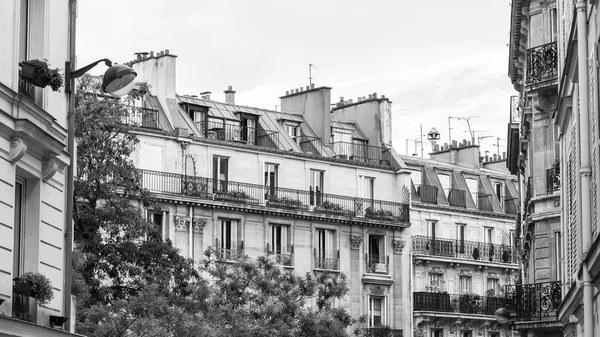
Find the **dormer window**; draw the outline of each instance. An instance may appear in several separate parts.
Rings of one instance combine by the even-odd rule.
[[[296,144],[299,144],[300,138],[300,130],[299,123],[297,123],[285,122],[285,129],[288,134],[293,140]]]

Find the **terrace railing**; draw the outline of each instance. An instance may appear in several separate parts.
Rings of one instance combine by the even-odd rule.
[[[301,149],[305,153],[310,153],[320,155],[323,153],[323,144],[321,138],[303,135],[298,137],[298,143]]]
[[[505,304],[505,298],[501,297],[488,297],[475,294],[451,294],[439,292],[413,292],[414,311],[430,311],[454,313],[479,314],[484,315],[494,315],[494,312]]]
[[[127,106],[125,107],[128,112],[128,114],[123,122],[125,124],[141,127],[159,129],[158,114],[158,110],[152,109],[133,106]]]
[[[423,202],[437,204],[437,199],[438,189],[436,186],[426,185],[417,185],[417,192],[421,201]]]
[[[367,252],[365,255],[365,272],[375,274],[389,274],[389,256],[369,255]],[[382,260],[383,257],[383,262]]]
[[[448,194],[448,201],[451,206],[464,207],[466,207],[466,193],[464,190],[456,189],[449,189]]]
[[[494,244],[472,241],[449,239],[436,238],[427,236],[412,236],[412,242],[413,246],[412,249],[415,254],[421,254],[435,256],[440,256],[473,260],[487,261],[497,263],[517,264],[519,260],[518,250],[514,246]]]
[[[237,122],[223,122],[208,121],[204,122],[196,122],[194,123],[199,130],[202,138],[220,140],[228,142],[249,145],[261,146],[271,148],[279,148],[279,133],[275,131],[271,131],[265,130],[261,127],[250,127],[242,126]]]
[[[560,172],[559,168],[551,168],[553,169],[548,169],[546,172],[546,178],[547,194],[551,194],[555,191],[559,191],[561,186],[560,176]]]
[[[369,218],[380,220],[410,222],[409,204],[395,202],[338,195],[309,190],[300,190],[277,187],[277,188],[261,185],[199,177],[194,177],[178,174],[146,170],[139,170],[141,174],[143,187],[152,192],[171,194],[178,194],[205,199],[239,203],[264,205],[270,207],[301,210],[316,213],[322,213],[346,216]]]
[[[19,76],[18,91],[21,95],[22,94],[28,98],[32,101],[35,102],[35,86],[27,81],[23,79],[21,71],[19,71]]]
[[[332,145],[334,151],[339,158],[362,162],[369,162],[387,165],[390,165],[391,161],[391,157],[390,150],[384,147],[370,146],[365,144],[345,142],[334,142]]]
[[[327,254],[320,252],[314,247],[313,257],[314,255],[314,269],[335,270],[339,270],[339,249],[335,253],[335,257],[333,256],[334,254]]]
[[[540,46],[528,49],[527,54],[527,72],[526,81],[527,85],[531,85],[557,79],[558,69],[558,57],[557,42],[552,42]]]
[[[369,337],[403,337],[403,330],[401,329],[393,329],[386,327],[373,327],[371,328],[366,328],[363,330],[363,334],[360,336]]]
[[[548,282],[528,284],[505,285],[506,303],[509,307],[516,309],[516,315],[515,319],[521,321],[536,321],[557,319],[558,309],[562,300],[561,282],[556,281],[552,282]]]
[[[505,213],[510,214],[518,214],[519,207],[518,198],[505,198],[504,205],[504,207]]]
[[[473,196],[475,200],[474,200],[477,204],[477,208],[482,211],[493,211],[492,200],[492,195],[483,193],[474,193]]]

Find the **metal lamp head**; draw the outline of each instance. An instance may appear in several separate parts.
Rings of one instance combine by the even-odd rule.
[[[440,134],[434,126],[429,132],[427,135],[429,141],[436,141],[440,139]]]
[[[137,73],[131,68],[122,64],[115,64],[108,69],[105,73],[103,77],[102,90],[107,93],[119,97],[128,94],[134,86]]]
[[[497,310],[496,310],[494,314],[496,319],[500,324],[504,324],[510,322],[511,318],[511,315],[509,310],[503,307],[502,307]]]

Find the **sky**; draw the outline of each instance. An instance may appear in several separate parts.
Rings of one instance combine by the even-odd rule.
[[[76,48],[79,67],[104,57],[120,64],[132,60],[135,52],[159,51],[167,49],[177,56],[177,94],[196,94],[211,90],[213,100],[224,101],[224,91],[230,84],[236,92],[236,104],[275,109],[286,90],[308,85],[308,63],[315,65],[312,74],[314,85],[332,87],[331,101],[335,104],[341,97],[352,99],[374,93],[388,97],[392,102],[393,147],[401,154],[414,154],[416,139],[420,139],[422,127],[425,157],[431,148],[426,136],[433,126],[441,133],[441,143],[448,142],[449,117],[467,117],[475,138],[480,137],[482,155],[488,150],[491,154],[505,151],[510,95],[516,95],[508,76],[508,47],[510,27],[510,12],[509,1],[454,0],[432,0],[426,1],[386,0],[361,1],[349,0],[304,0],[300,1],[240,0],[105,0],[101,1],[79,0]],[[451,138],[455,140],[469,139],[467,120],[451,118]],[[106,70],[99,65],[91,73],[100,75]]]

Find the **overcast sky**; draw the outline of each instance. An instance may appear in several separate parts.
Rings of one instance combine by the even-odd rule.
[[[314,64],[313,81],[316,85],[332,87],[332,104],[342,97],[355,99],[374,92],[392,99],[393,144],[397,152],[405,155],[408,138],[410,155],[414,152],[414,139],[419,137],[420,124],[425,134],[434,126],[441,134],[442,143],[448,141],[448,117],[479,116],[470,119],[471,128],[476,136],[492,136],[481,140],[483,150],[496,151],[496,137],[500,137],[500,153],[505,150],[510,95],[516,94],[507,75],[510,10],[509,1],[445,0],[414,1],[400,0],[362,1],[304,0],[300,1],[234,0],[203,1],[195,0],[105,0],[101,1],[79,0],[78,4],[77,53],[79,67],[103,57],[121,63],[132,60],[135,52],[168,50],[177,57],[177,94],[190,94],[211,91],[213,99],[224,101],[223,91],[230,84],[236,92],[236,104],[274,109],[285,90],[308,85],[308,63]],[[452,119],[452,139],[469,138],[466,121]],[[92,72],[100,75],[104,70],[100,65]]]

